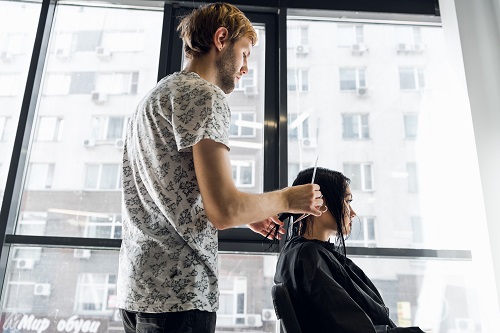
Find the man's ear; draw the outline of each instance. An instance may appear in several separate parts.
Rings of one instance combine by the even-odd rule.
[[[224,27],[219,27],[214,34],[213,41],[215,46],[217,50],[221,51],[223,47],[227,44],[228,40],[228,30]]]

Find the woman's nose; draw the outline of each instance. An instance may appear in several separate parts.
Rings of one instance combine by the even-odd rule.
[[[349,206],[350,210],[350,217],[352,218],[356,216],[356,213],[351,206]]]

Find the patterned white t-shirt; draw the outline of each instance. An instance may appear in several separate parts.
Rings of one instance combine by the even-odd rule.
[[[120,253],[118,281],[118,308],[142,312],[174,312],[195,309],[214,312],[218,309],[217,251],[218,247],[217,230],[206,217],[194,169],[192,146],[202,139],[210,139],[228,145],[230,111],[226,97],[221,89],[191,72],[177,72],[163,79],[146,96],[140,103],[130,122],[125,142],[123,162],[123,185],[124,201],[123,224],[123,239]]]

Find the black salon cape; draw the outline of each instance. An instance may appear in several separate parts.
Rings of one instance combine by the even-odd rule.
[[[422,332],[418,327],[406,328],[397,328],[389,317],[389,310],[384,304],[380,294],[374,285],[361,269],[347,257],[343,266],[344,259],[334,248],[332,243],[310,240],[300,237],[295,237],[286,243],[279,257],[274,280],[276,284],[285,283],[287,287],[303,333],[372,333],[379,332],[400,333],[413,333]]]

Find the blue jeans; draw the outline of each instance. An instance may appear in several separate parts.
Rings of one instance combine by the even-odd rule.
[[[125,333],[214,333],[216,324],[216,313],[197,310],[192,310],[180,312],[158,313],[148,313],[134,312],[120,309],[124,326]]]

